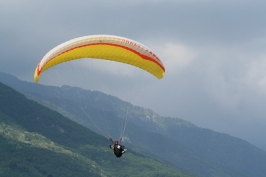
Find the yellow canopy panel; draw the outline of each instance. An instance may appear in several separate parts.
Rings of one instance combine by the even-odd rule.
[[[72,60],[84,58],[95,58],[99,59],[110,60],[129,64],[140,68],[152,74],[159,79],[163,77],[165,72],[165,68],[159,58],[149,49],[145,46],[135,41],[125,38],[117,36],[105,35],[92,35],[73,39],[57,46],[47,53],[39,63],[36,68],[34,75],[34,79],[37,84],[40,76],[45,70],[58,64]]]

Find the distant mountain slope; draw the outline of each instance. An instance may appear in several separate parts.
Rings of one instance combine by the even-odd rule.
[[[101,128],[111,134],[117,136],[117,122],[123,122],[127,116],[128,122],[126,129],[126,145],[137,152],[150,156],[175,167],[180,168],[203,177],[222,176],[240,177],[248,176],[253,177],[266,175],[266,153],[243,140],[209,130],[200,128],[186,121],[176,118],[162,117],[155,113],[151,110],[142,108],[123,101],[115,97],[99,92],[84,90],[67,86],[59,87],[44,86],[27,82],[21,81],[12,76],[0,73],[0,80],[10,86],[24,94],[29,98],[35,100],[44,105],[59,112],[71,119],[87,127],[96,132],[101,134],[81,109],[82,108],[99,126],[103,121],[107,124]]]
[[[192,176],[148,158],[133,152],[128,151],[123,157],[119,159],[115,157],[108,147],[108,140],[86,128],[64,117],[60,114],[45,107],[33,101],[29,100],[23,95],[0,82],[0,168],[0,176],[11,177],[11,176],[32,177],[46,177],[95,176],[101,177],[106,176],[163,176],[192,177]]]

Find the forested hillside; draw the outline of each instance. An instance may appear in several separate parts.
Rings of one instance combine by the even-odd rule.
[[[64,117],[60,114],[33,101],[29,100],[23,95],[0,82],[0,155],[1,159],[0,164],[0,168],[1,176],[9,177],[13,176],[30,177],[49,177],[92,176],[182,176],[187,177],[192,176],[148,158],[131,151],[129,151],[121,158],[116,158],[110,150],[108,146],[108,140],[84,127]]]
[[[182,169],[189,172],[204,177],[221,176],[238,177],[245,177],[263,176],[266,172],[266,153],[258,148],[243,140],[224,134],[215,132],[211,130],[200,128],[190,123],[179,118],[163,117],[148,109],[133,105],[110,95],[95,91],[91,91],[67,86],[59,87],[47,86],[21,81],[12,76],[0,73],[0,80],[27,96],[29,98],[58,112],[72,120],[91,129],[99,134],[104,135],[94,124],[98,125],[102,131],[108,135],[119,137],[119,125],[127,120],[127,124],[124,139],[125,144],[131,149],[143,155],[151,157],[178,169]]]

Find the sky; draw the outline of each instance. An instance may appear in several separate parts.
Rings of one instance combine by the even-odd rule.
[[[77,37],[98,34],[107,34],[121,36],[137,41],[147,46],[161,59],[166,69],[165,75],[160,81],[144,71],[124,64],[88,59],[73,62],[52,68],[41,76],[40,84],[61,86],[62,85],[69,85],[91,90],[96,90],[116,96],[135,105],[141,106],[152,110],[162,116],[181,118],[203,128],[209,129],[243,139],[266,151],[266,143],[265,139],[266,131],[266,33],[266,1],[252,0],[115,0],[111,1],[99,0],[66,0],[62,1],[46,0],[10,0],[6,1],[0,0],[0,71],[11,74],[22,80],[33,82],[33,74],[38,63],[47,52],[56,46],[64,42]]]

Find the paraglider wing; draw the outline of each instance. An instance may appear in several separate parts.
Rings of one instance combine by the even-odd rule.
[[[41,74],[46,70],[58,64],[72,60],[83,58],[93,58],[102,59],[120,62],[129,64],[140,68],[152,74],[159,79],[163,77],[165,72],[165,68],[159,58],[149,49],[143,45],[135,41],[125,38],[117,36],[107,35],[91,35],[78,38],[76,38],[61,44],[53,49],[47,53],[39,63],[36,68],[34,75],[34,79],[37,84],[38,81]]]

